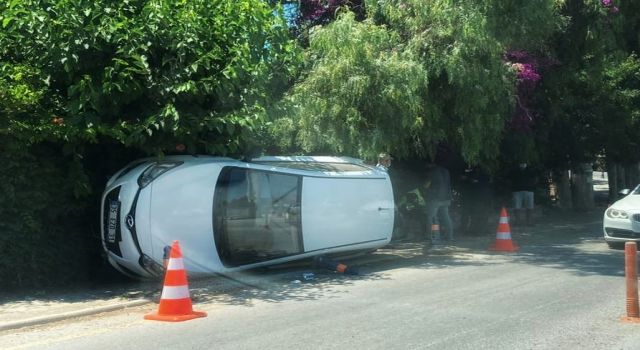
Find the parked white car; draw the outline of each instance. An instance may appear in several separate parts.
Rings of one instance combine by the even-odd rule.
[[[380,248],[391,240],[394,218],[393,192],[388,174],[357,159],[345,157],[260,157],[249,162],[210,156],[169,156],[162,160],[145,159],[131,163],[109,180],[102,198],[101,224],[103,245],[110,263],[122,273],[135,278],[152,278],[162,276],[164,252],[174,239],[180,241],[186,269],[192,275],[222,273],[291,261],[324,254]]]
[[[624,242],[631,241],[640,242],[640,185],[631,191],[623,190],[624,197],[611,205],[605,212],[603,222],[604,239],[610,247],[620,247]]]

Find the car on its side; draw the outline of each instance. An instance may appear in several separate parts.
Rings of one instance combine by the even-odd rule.
[[[132,162],[109,179],[102,198],[101,224],[103,245],[110,263],[119,271],[134,278],[157,278],[163,275],[163,258],[174,239],[180,243],[186,269],[191,276],[230,272],[327,254],[376,249],[385,245],[391,240],[394,218],[394,202],[390,179],[386,172],[355,158],[307,156],[262,157],[247,161],[211,156],[168,156],[161,160],[148,158]]]
[[[619,193],[625,196],[612,204],[605,212],[603,222],[604,239],[610,247],[615,248],[621,247],[626,242],[631,241],[640,242],[640,185],[632,190],[625,189]]]

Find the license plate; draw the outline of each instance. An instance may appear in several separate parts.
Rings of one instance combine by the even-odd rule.
[[[107,241],[110,243],[116,243],[116,235],[118,219],[119,203],[118,201],[112,201],[109,208],[108,223],[108,228]]]

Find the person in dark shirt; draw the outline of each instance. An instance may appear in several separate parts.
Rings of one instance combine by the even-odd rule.
[[[515,224],[520,224],[533,225],[534,196],[534,192],[537,183],[535,174],[532,169],[530,169],[526,163],[521,163],[511,174],[510,178],[511,182],[511,188],[515,213]]]

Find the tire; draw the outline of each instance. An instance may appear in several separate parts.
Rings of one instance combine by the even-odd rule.
[[[610,249],[615,249],[620,250],[624,248],[624,242],[607,242],[607,246],[608,245]]]

